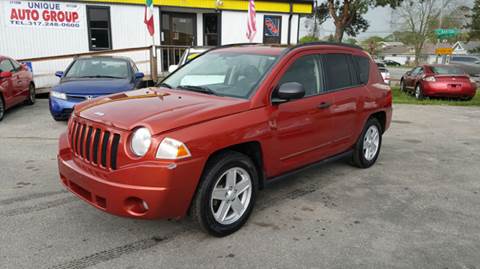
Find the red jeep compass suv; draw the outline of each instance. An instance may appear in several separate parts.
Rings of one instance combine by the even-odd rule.
[[[58,160],[61,181],[73,193],[98,209],[120,216],[148,219],[159,218],[179,218],[189,213],[203,229],[216,236],[223,236],[238,230],[247,220],[254,206],[257,190],[275,178],[324,161],[349,155],[356,166],[366,168],[374,164],[379,154],[383,134],[390,124],[392,112],[392,96],[390,88],[384,83],[375,63],[367,53],[354,46],[314,43],[293,47],[250,45],[225,46],[208,51],[172,73],[157,87],[116,94],[91,100],[77,105],[68,124],[68,131],[60,136]]]

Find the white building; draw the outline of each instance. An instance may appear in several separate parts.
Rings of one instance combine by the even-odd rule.
[[[464,55],[472,53],[472,52],[477,53],[478,53],[478,49],[480,48],[480,41],[472,41],[468,42],[458,41],[452,46],[453,52],[453,54]]]
[[[144,23],[145,0],[106,0],[46,1],[0,0],[0,54],[10,56],[17,59],[24,59],[90,52],[94,51],[151,46],[153,41]],[[246,35],[246,28],[248,0],[154,0],[155,45],[194,46],[215,46],[227,44],[248,42]],[[298,40],[300,15],[312,13],[312,0],[266,0],[255,1],[257,32],[253,42],[258,43],[296,44]],[[53,74],[56,70],[63,70],[72,59],[41,61],[33,60],[32,66],[37,86],[45,87],[56,83]],[[127,52],[122,54],[132,58],[145,73],[149,73],[149,52],[145,50],[136,52]],[[162,52],[160,58],[169,56]],[[159,65],[159,69],[165,70],[165,66]]]

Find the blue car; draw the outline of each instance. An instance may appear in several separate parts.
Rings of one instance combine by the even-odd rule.
[[[121,92],[133,90],[140,86],[144,74],[138,70],[134,62],[130,59],[125,57],[96,56],[94,57],[81,57],[74,60],[67,68],[65,72],[61,71],[56,72],[55,75],[61,78],[60,83],[52,88],[50,93],[49,104],[51,114],[55,120],[59,121],[64,120],[68,120],[75,104],[87,100],[101,96]]]

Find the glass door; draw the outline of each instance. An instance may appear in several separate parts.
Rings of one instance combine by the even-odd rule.
[[[165,12],[161,12],[161,37],[163,45],[184,46],[196,46],[196,13],[187,13]],[[183,51],[178,49],[167,49],[162,51],[164,70],[168,69],[168,65],[177,64]]]
[[[220,39],[220,17],[219,13],[204,13],[203,16],[204,39],[204,44],[207,46],[219,46],[221,42]]]

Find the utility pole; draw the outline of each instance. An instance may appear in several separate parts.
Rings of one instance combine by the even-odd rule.
[[[444,0],[441,0],[440,18],[439,19],[439,28],[442,29],[443,25],[443,14],[444,4]]]
[[[444,0],[441,0],[440,12],[439,19],[439,29],[442,29],[443,25],[443,14],[444,4]],[[440,37],[438,37],[437,42],[437,47],[441,44],[442,40],[441,42]],[[441,57],[442,65],[445,62],[444,57],[444,55],[442,55]],[[438,54],[436,58],[436,63],[438,63]]]

